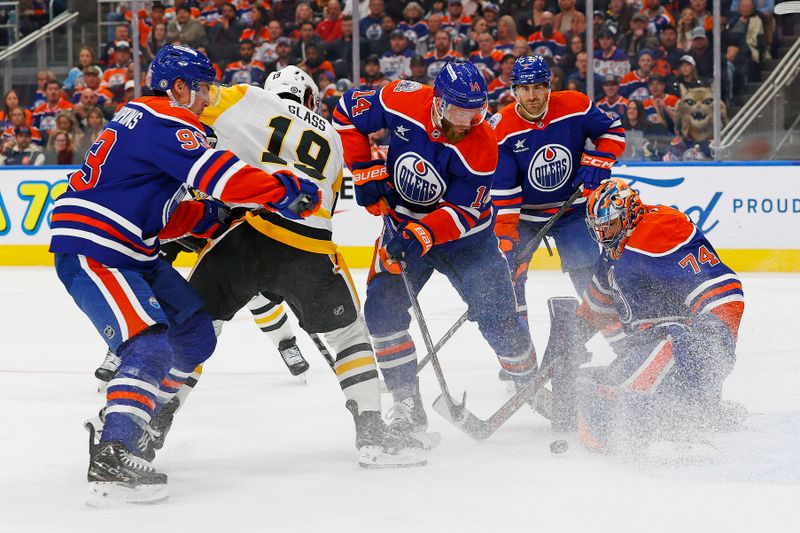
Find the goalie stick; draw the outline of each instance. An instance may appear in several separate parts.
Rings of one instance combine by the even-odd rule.
[[[559,209],[544,225],[534,237],[515,257],[514,271],[517,272],[522,263],[518,263],[519,258],[524,256],[531,251],[537,249],[548,233],[555,224],[582,194],[582,189],[578,188],[573,193],[562,205]],[[433,348],[437,353],[444,345],[468,319],[468,311],[465,311],[436,344]],[[430,362],[432,353],[430,349],[428,353],[423,357],[418,364],[417,369],[417,374]]]
[[[486,420],[480,419],[467,410],[459,420],[450,416],[450,412],[442,395],[433,402],[434,410],[467,435],[477,440],[484,440],[488,438],[531,398],[539,392],[550,379],[556,364],[560,362],[561,357],[555,359],[539,372],[531,382],[517,392]]]

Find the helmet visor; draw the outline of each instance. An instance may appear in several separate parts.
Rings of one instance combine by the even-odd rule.
[[[457,126],[468,127],[479,125],[485,118],[489,104],[486,102],[479,108],[465,108],[450,104],[445,103],[440,97],[437,105],[439,117],[446,120],[452,124]]]
[[[220,101],[222,92],[222,88],[218,83],[207,84],[201,83],[200,85],[201,89],[204,85],[208,87],[208,98],[210,107],[214,107],[218,105]]]

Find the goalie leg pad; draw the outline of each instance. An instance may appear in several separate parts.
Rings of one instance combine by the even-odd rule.
[[[579,329],[579,319],[576,314],[579,303],[574,297],[556,297],[548,299],[548,306],[551,324],[550,333],[542,367],[553,364],[553,371],[551,380],[553,392],[552,401],[551,420],[553,429],[557,431],[574,431],[577,427],[576,384],[576,371],[578,366],[589,359],[583,343],[585,336]]]
[[[619,357],[604,369],[582,374],[578,381],[579,433],[583,442],[591,448],[614,453],[638,453],[654,440],[679,440],[691,437],[696,431],[698,418],[702,418],[709,404],[699,403],[687,391],[674,355],[672,338],[668,335],[656,336],[651,334],[646,337],[646,341],[636,345],[632,344],[629,352]]]

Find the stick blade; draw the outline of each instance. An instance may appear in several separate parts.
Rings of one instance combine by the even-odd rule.
[[[461,416],[457,419],[453,418],[448,402],[442,393],[433,403],[434,410],[453,425],[472,438],[478,440],[486,440],[493,432],[491,426],[474,415],[462,405],[461,408]]]

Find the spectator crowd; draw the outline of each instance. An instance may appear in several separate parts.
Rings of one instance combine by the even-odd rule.
[[[351,0],[237,0],[178,0],[143,2],[138,24],[143,73],[161,47],[179,42],[200,49],[212,59],[221,82],[261,85],[269,73],[291,64],[300,66],[317,80],[322,96],[321,114],[328,119],[338,96],[350,87],[379,88],[398,78],[430,84],[446,63],[460,57],[475,63],[486,78],[492,111],[513,101],[509,78],[516,57],[533,54],[544,56],[553,69],[552,89],[587,92],[587,74],[590,58],[594,69],[594,99],[603,110],[620,115],[627,130],[654,140],[648,154],[632,152],[628,156],[659,158],[658,142],[668,142],[677,134],[675,114],[682,90],[710,85],[714,69],[712,49],[713,21],[707,0],[597,0],[590,20],[583,14],[584,6],[575,0],[501,0],[496,3],[473,0],[441,0],[409,1],[359,0],[360,23],[354,28]],[[79,162],[107,120],[134,95],[131,2],[121,2],[108,16],[109,38],[99,51],[87,46],[80,47],[75,66],[60,81],[49,71],[38,72],[36,93],[25,103],[14,88],[6,93],[0,109],[1,161],[7,165],[73,164]],[[723,99],[727,101],[749,80],[759,80],[762,65],[774,50],[773,0],[723,0],[722,69]],[[361,80],[353,80],[353,31],[360,34]],[[595,40],[593,58],[587,57],[586,25],[593,24]],[[47,3],[33,2],[41,9]]]

